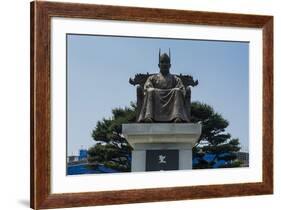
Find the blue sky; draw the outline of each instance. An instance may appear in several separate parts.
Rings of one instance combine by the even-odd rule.
[[[192,89],[192,101],[198,101],[206,103],[212,106],[216,112],[220,113],[230,124],[227,130],[234,138],[239,138],[242,146],[242,151],[248,151],[249,121],[249,101],[249,44],[245,42],[235,42],[196,40],[168,39],[152,38],[120,37],[85,35],[67,35],[67,103],[68,107],[67,150],[68,155],[76,154],[81,147],[87,148],[95,143],[90,136],[98,120],[110,117],[112,108],[129,106],[130,102],[136,100],[136,88],[128,83],[129,78],[138,73],[155,73],[159,71],[158,64],[158,51],[160,47],[163,53],[171,49],[171,60],[172,64],[170,72],[174,74],[189,74],[199,81],[199,85]]]

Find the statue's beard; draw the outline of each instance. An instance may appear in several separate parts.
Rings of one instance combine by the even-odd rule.
[[[167,68],[168,69],[164,68],[166,69],[160,69],[161,74],[166,75],[169,73],[169,69]]]

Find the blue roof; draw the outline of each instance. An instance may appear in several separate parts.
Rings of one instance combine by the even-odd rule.
[[[108,168],[104,166],[98,166],[98,170],[99,170],[104,173],[115,173],[119,171],[109,168]]]
[[[203,159],[209,163],[215,158],[215,154],[212,154],[208,153],[204,155],[203,158]],[[226,164],[226,161],[224,160],[216,160],[216,162],[213,166],[213,168],[217,168],[222,166]],[[199,162],[199,158],[195,157],[194,156],[192,163],[193,161],[193,165],[198,164]],[[222,153],[224,154],[220,154],[219,157],[221,157],[229,155],[228,153]]]
[[[67,175],[71,175],[86,174],[90,174],[107,173],[115,173],[119,171],[108,168],[104,166],[99,166],[95,169],[92,168],[87,165],[89,164],[81,164],[79,165],[72,165],[67,167]]]

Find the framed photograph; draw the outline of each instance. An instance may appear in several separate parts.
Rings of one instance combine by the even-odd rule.
[[[35,209],[57,208],[192,199],[269,194],[273,193],[273,16],[176,10],[35,1],[31,3],[31,200],[31,207]]]

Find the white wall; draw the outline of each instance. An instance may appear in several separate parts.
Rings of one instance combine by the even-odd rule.
[[[0,80],[0,93],[1,98],[0,107],[0,131],[2,145],[0,151],[1,159],[0,178],[0,188],[1,196],[0,209],[28,209],[29,197],[29,0],[15,0],[13,1],[1,1],[0,13],[1,17],[0,52],[1,75]],[[281,81],[280,69],[281,65],[280,57],[281,17],[280,8],[278,4],[278,0],[209,0],[187,0],[183,1],[177,0],[156,0],[152,1],[144,0],[119,0],[118,2],[113,0],[75,1],[77,2],[90,2],[100,4],[113,4],[133,6],[152,7],[212,11],[244,13],[263,14],[275,15],[275,105],[275,163],[275,195],[241,197],[199,200],[124,205],[118,206],[113,206],[95,207],[94,209],[139,209],[193,209],[197,210],[202,209],[248,209],[252,208],[259,209],[278,209],[277,205],[281,198],[281,184],[280,180],[281,174],[281,160],[280,156],[281,146],[280,139],[281,135],[280,131],[281,119],[281,113],[279,107],[281,107],[281,88],[276,88]],[[84,209],[91,209],[91,206]]]

